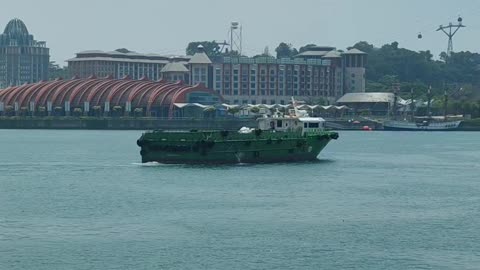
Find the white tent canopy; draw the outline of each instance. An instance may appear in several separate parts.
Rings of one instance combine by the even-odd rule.
[[[245,109],[249,109],[255,107],[261,109],[271,109],[290,108],[294,107],[290,104],[285,105],[283,104],[225,104],[225,103],[221,105],[227,109],[236,108]],[[306,110],[330,110],[332,111],[337,110],[337,111],[350,109],[347,105],[338,106],[330,105],[326,106],[318,105],[308,105],[304,104],[304,105],[297,106],[297,109]],[[193,107],[206,108],[211,106],[198,103],[174,103],[174,106],[181,109],[188,107]]]
[[[183,108],[190,107],[196,107],[203,108],[203,109],[211,106],[204,105],[197,103],[174,103],[174,106],[181,109]]]

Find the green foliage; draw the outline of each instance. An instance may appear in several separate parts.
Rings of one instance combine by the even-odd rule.
[[[255,106],[256,107],[251,107],[250,109],[250,113],[251,112],[255,114],[259,113],[260,111],[260,109],[259,108]]]
[[[135,108],[134,111],[134,115],[135,117],[139,117],[143,116],[143,108]]]
[[[190,42],[187,47],[186,50],[186,54],[189,55],[194,55],[197,51],[198,45],[202,45],[204,49],[206,54],[210,57],[220,56],[220,49],[221,49],[218,43],[214,41],[197,41],[195,42]]]
[[[69,76],[68,72],[67,67],[61,67],[57,64],[55,62],[51,61],[49,64],[49,80],[54,80],[58,78],[62,78],[64,79],[68,77]]]
[[[83,111],[81,108],[74,108],[73,113],[74,116],[79,117],[82,115]]]
[[[227,110],[228,113],[232,115],[234,115],[240,112],[241,108],[240,110],[240,107],[229,107]]]
[[[441,89],[446,86],[470,84],[478,88],[480,84],[480,76],[478,76],[480,69],[480,54],[468,52],[461,52],[453,53],[447,62],[433,59],[433,56],[430,51],[412,51],[404,48],[400,48],[398,42],[384,45],[380,48],[376,48],[367,42],[362,41],[349,48],[356,48],[369,54],[366,74],[367,80],[375,90],[385,88],[391,89],[391,83],[415,83],[424,87],[430,85],[434,88]],[[442,53],[441,59],[446,60],[446,54]],[[376,85],[377,82],[385,86]],[[372,89],[367,88],[369,92]]]
[[[216,108],[212,106],[208,106],[204,108],[203,111],[208,113],[215,112],[216,110]]]
[[[298,53],[297,49],[293,48],[291,44],[286,44],[288,43],[281,42],[275,50],[277,59],[286,58],[292,58]]]

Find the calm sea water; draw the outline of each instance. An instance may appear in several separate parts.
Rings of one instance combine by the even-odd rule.
[[[0,269],[480,269],[480,133],[341,132],[339,140],[331,143],[320,156],[320,162],[287,164],[217,166],[141,165],[136,141],[141,131],[110,131],[0,130]]]

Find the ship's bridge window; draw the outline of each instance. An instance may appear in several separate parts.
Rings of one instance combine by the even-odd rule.
[[[307,123],[309,124],[309,128],[319,128],[319,123]]]
[[[283,122],[282,124],[282,120],[277,120],[277,127],[280,127],[281,129]]]

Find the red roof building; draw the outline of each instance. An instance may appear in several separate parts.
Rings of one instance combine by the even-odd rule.
[[[222,97],[217,93],[201,84],[190,86],[181,82],[151,81],[145,78],[138,80],[132,80],[128,78],[119,79],[90,77],[85,79],[74,78],[69,80],[63,80],[59,79],[52,81],[21,85],[0,90],[0,113],[4,115],[18,115],[22,113],[29,115],[69,115],[73,112],[80,112],[84,115],[111,115],[111,111],[121,115],[140,114],[144,116],[163,117],[175,117],[176,104],[197,103],[204,105],[218,104],[223,101]]]

